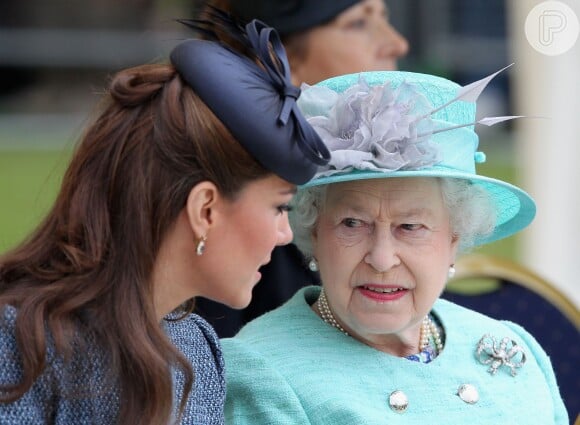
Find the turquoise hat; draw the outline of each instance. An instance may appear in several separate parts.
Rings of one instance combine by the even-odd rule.
[[[464,87],[446,79],[430,75],[397,71],[354,73],[332,78],[311,86],[304,85],[297,105],[331,151],[331,159],[328,165],[320,166],[314,178],[299,188],[304,188],[354,180],[401,177],[441,177],[463,179],[480,186],[490,194],[496,211],[496,227],[492,233],[476,241],[476,245],[488,243],[511,235],[525,228],[534,219],[536,208],[533,199],[521,189],[506,182],[477,174],[475,164],[485,162],[485,155],[477,150],[479,141],[474,129],[475,124],[490,125],[517,117],[493,117],[475,120],[477,97],[498,72]]]

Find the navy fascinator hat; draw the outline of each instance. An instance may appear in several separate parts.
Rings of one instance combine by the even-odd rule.
[[[216,14],[219,30],[225,31],[232,39],[241,44],[249,54],[245,56],[218,39],[215,29],[216,22],[185,20],[181,22],[214,38],[209,40],[192,39],[184,41],[174,48],[170,55],[170,60],[182,78],[187,83],[222,122],[245,149],[264,167],[293,184],[304,184],[313,177],[319,166],[327,164],[330,158],[330,153],[318,135],[306,120],[296,105],[301,90],[291,83],[290,69],[284,48],[276,31],[257,20],[253,20],[244,27],[236,23],[226,14]],[[254,62],[249,55],[256,57]]]

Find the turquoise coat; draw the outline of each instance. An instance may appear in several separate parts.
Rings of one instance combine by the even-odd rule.
[[[324,424],[334,425],[347,424],[480,424],[501,425],[511,423],[531,425],[568,424],[568,419],[548,357],[532,336],[517,324],[492,319],[444,300],[437,300],[432,311],[445,329],[445,348],[438,358],[427,365],[386,354],[361,343],[323,322],[310,308],[320,292],[318,286],[301,289],[287,304],[247,324],[235,338],[222,340],[226,369],[227,394],[226,399],[226,424],[279,425]],[[499,339],[507,336],[523,347],[528,360],[514,377],[507,366],[501,366],[494,376],[488,372],[489,365],[481,364],[475,356],[476,345],[485,333]],[[408,409],[401,414],[389,408],[389,395],[396,390],[404,391],[408,399]],[[479,392],[479,401],[473,405],[465,402],[457,395],[461,384],[472,384]]]

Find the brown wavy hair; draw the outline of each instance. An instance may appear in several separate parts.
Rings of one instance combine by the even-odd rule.
[[[113,77],[96,120],[88,127],[74,153],[55,203],[45,219],[26,241],[0,258],[0,310],[8,304],[18,309],[15,332],[23,368],[22,380],[14,385],[0,387],[0,402],[7,403],[19,399],[46,368],[45,348],[52,341],[57,352],[67,358],[77,355],[75,335],[90,335],[111,361],[110,374],[118,384],[120,397],[119,423],[164,424],[169,422],[172,410],[172,384],[170,368],[177,367],[185,373],[186,383],[180,402],[181,413],[193,384],[193,371],[185,358],[168,340],[159,323],[154,308],[151,275],[161,242],[182,209],[193,186],[202,181],[214,182],[223,195],[233,199],[246,183],[270,174],[245,151],[210,110],[182,80],[171,65],[160,64],[142,66],[122,71]]]

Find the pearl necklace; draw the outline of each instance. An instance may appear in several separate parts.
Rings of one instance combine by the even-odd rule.
[[[336,320],[329,306],[325,293],[324,289],[321,290],[319,297],[317,301],[318,311],[319,309],[323,321],[338,329],[346,335],[349,336],[349,335],[344,329]]]
[[[428,314],[423,320],[421,325],[419,345],[420,351],[425,350],[430,344],[431,339],[434,340],[436,353],[440,353],[443,349],[443,345],[439,330]],[[339,330],[346,335],[349,336],[348,332],[337,322],[329,306],[327,298],[324,290],[322,288],[317,302],[317,306],[323,321]]]
[[[433,339],[435,346],[435,352],[440,353],[443,349],[443,345],[438,327],[435,324],[428,314],[423,320],[421,325],[420,332],[420,341],[419,345],[420,351],[424,351],[428,347],[430,346],[430,340]]]

